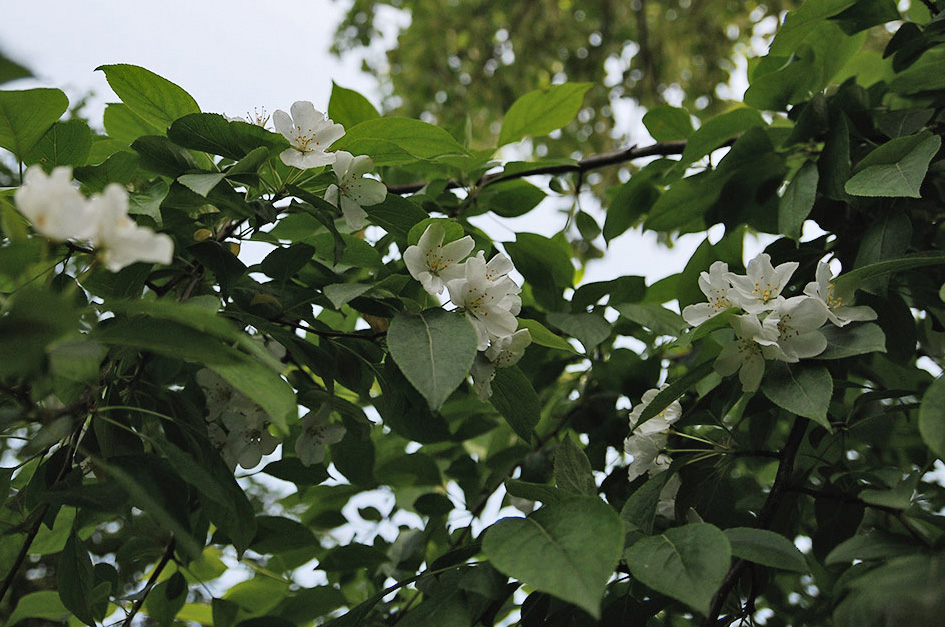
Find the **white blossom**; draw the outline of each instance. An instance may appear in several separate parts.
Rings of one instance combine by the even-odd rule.
[[[667,443],[668,437],[666,432],[648,433],[635,433],[625,439],[624,446],[625,453],[631,456],[632,460],[628,468],[628,480],[632,481],[645,474],[655,467],[656,463]]]
[[[316,110],[310,101],[296,101],[290,108],[291,115],[281,110],[276,110],[273,114],[272,118],[275,129],[289,141],[291,147],[280,154],[281,160],[287,165],[305,169],[333,164],[337,154],[326,152],[328,147],[344,135],[345,131],[343,125],[332,122],[324,113]]]
[[[728,376],[738,372],[744,391],[749,392],[758,390],[765,368],[761,342],[768,346],[777,345],[778,337],[776,330],[763,328],[760,320],[753,313],[735,317],[732,321],[732,325],[735,330],[736,338],[722,349],[714,364],[715,371],[724,376]]]
[[[70,239],[85,240],[91,235],[94,225],[91,212],[85,198],[73,183],[71,167],[56,167],[49,176],[38,164],[28,167],[24,175],[24,183],[17,190],[14,197],[19,211],[31,222],[38,233],[54,241],[64,241]]]
[[[268,421],[258,420],[249,415],[236,412],[229,412],[224,414],[223,420],[228,432],[223,452],[224,459],[230,462],[234,461],[245,469],[252,469],[260,463],[262,456],[273,453],[280,441],[268,431]]]
[[[362,177],[373,169],[373,161],[366,155],[355,156],[345,151],[338,151],[332,167],[338,180],[337,184],[330,184],[325,193],[325,201],[340,207],[349,227],[354,230],[360,229],[367,215],[362,206],[370,206],[383,202],[387,194],[386,185],[378,180]]]
[[[734,290],[728,294],[733,303],[749,313],[758,313],[772,310],[783,300],[782,291],[787,285],[793,273],[799,266],[798,262],[787,262],[773,268],[768,254],[762,253],[750,261],[747,267],[747,276],[736,275],[730,272],[725,275],[731,283]]]
[[[324,405],[316,411],[308,413],[302,420],[302,432],[295,441],[295,453],[306,467],[323,461],[326,451],[326,446],[340,442],[346,431],[344,425],[328,422],[331,411],[330,405]]]
[[[473,239],[468,235],[444,245],[445,230],[441,223],[432,222],[421,236],[417,245],[409,246],[403,254],[404,263],[412,277],[421,283],[424,288],[430,295],[442,294],[446,281],[463,277],[465,272],[461,263],[469,254],[475,245]]]
[[[519,329],[511,335],[491,338],[488,348],[478,353],[470,370],[475,391],[481,400],[486,400],[492,395],[491,382],[494,378],[496,369],[510,367],[516,364],[524,354],[525,348],[530,344],[532,340],[528,329]]]
[[[828,309],[824,301],[807,296],[797,296],[785,300],[763,320],[762,326],[769,334],[755,339],[762,345],[762,353],[766,358],[795,363],[804,358],[814,357],[824,351],[827,345],[827,339],[819,330],[827,320]],[[770,342],[769,336],[777,338],[774,342]]]
[[[641,402],[634,407],[629,416],[629,425],[632,430],[631,434],[624,440],[624,452],[632,457],[628,470],[628,479],[632,481],[644,474],[654,475],[668,468],[672,461],[669,455],[663,452],[667,444],[669,427],[681,418],[682,408],[678,401],[674,401],[655,416],[642,423],[638,423],[644,410],[666,386],[665,384],[659,388],[649,390],[643,394]]]
[[[174,243],[169,236],[138,225],[128,215],[128,194],[123,188],[115,184],[109,184],[102,194],[93,195],[87,203],[94,217],[94,229],[90,237],[91,244],[99,250],[99,257],[109,270],[116,272],[132,263],[143,262],[170,264],[173,258]]]
[[[823,302],[827,305],[827,318],[836,326],[841,327],[851,322],[858,321],[867,321],[876,319],[876,312],[868,306],[845,306],[842,299],[835,295],[829,264],[820,261],[815,274],[815,281],[809,283],[805,286],[804,293]]]
[[[682,316],[687,323],[693,326],[697,326],[714,316],[734,306],[729,296],[729,292],[733,289],[729,277],[728,266],[726,262],[716,261],[710,267],[708,272],[703,271],[700,275],[699,282],[700,289],[707,298],[709,302],[690,305],[683,309]]]
[[[516,331],[518,323],[515,317],[521,309],[520,288],[513,280],[506,276],[502,276],[496,281],[489,280],[490,273],[482,255],[468,259],[464,264],[465,274],[463,278],[450,280],[446,283],[452,303],[462,309],[476,330],[479,339],[478,350],[484,350],[489,346],[490,336],[499,337],[510,335]]]

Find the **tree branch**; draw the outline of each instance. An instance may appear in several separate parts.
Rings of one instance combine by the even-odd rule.
[[[641,147],[635,146],[622,150],[590,156],[582,159],[573,164],[558,164],[541,166],[508,174],[498,172],[481,176],[474,186],[479,188],[503,181],[517,179],[535,175],[552,175],[576,172],[582,174],[597,169],[627,162],[644,157],[682,154],[686,145],[686,140],[660,143]],[[426,186],[428,182],[415,182],[401,185],[388,185],[388,192],[401,195],[416,193]],[[462,182],[452,180],[447,185],[447,190],[466,186]]]
[[[784,495],[788,491],[796,457],[809,423],[808,419],[797,416],[785,444],[780,453],[780,462],[774,482],[759,515],[757,529],[769,529],[780,506]],[[709,611],[701,627],[716,627],[719,623],[718,617],[722,610],[725,601],[749,562],[738,558],[729,569],[719,589],[712,598]]]
[[[172,559],[175,548],[175,541],[172,536],[159,562],[152,573],[143,589],[133,605],[131,610],[122,624],[125,627],[130,627],[134,617],[139,611],[163,570]]]

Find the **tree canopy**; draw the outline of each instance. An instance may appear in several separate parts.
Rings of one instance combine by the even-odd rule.
[[[941,1],[901,7],[890,0],[808,0],[785,15],[765,55],[751,61],[745,100],[693,110],[650,101],[644,122],[656,143],[508,161],[499,149],[530,146],[569,125],[605,90],[598,75],[537,78],[479,108],[492,132],[473,137],[466,126],[381,114],[363,95],[336,84],[326,107],[300,100],[264,119],[236,119],[203,110],[181,85],[133,64],[100,66],[118,99],[105,110],[102,134],[68,111],[70,102],[60,89],[0,90],[0,147],[14,164],[0,198],[0,614],[5,624],[274,626],[435,625],[938,625],[945,602],[943,569],[945,420],[945,282],[944,23]],[[621,260],[618,237],[638,227],[670,240],[694,232],[705,236],[683,271],[654,282],[633,266],[609,281],[582,281],[587,243]],[[477,215],[548,217],[549,199],[567,203],[584,176],[629,164],[629,180],[606,179],[602,220],[573,205],[566,228],[553,236],[521,231],[503,242],[469,222]],[[546,41],[561,3],[534,3],[548,12],[509,36]],[[406,38],[431,31],[432,9],[420,1],[397,54],[412,55]],[[711,23],[756,23],[755,6],[733,3]],[[565,34],[571,47],[594,32],[603,1]],[[659,72],[684,71],[676,48],[665,47]],[[768,234],[765,252],[745,258],[748,233]],[[465,23],[446,16],[440,29],[464,38]],[[602,40],[610,52],[639,31]],[[468,22],[489,38],[497,22]],[[692,19],[703,10],[680,6],[678,19]],[[527,50],[508,66],[524,74]],[[410,106],[429,102],[422,88]]]

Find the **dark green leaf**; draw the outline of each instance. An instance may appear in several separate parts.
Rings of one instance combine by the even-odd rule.
[[[550,348],[561,350],[573,354],[577,354],[577,351],[563,338],[555,334],[539,322],[535,320],[519,318],[519,328],[527,328],[533,343]]]
[[[554,473],[557,487],[563,491],[585,496],[596,496],[597,488],[590,463],[584,452],[575,444],[571,438],[565,437],[557,449],[554,464]]]
[[[803,555],[792,542],[783,536],[774,532],[762,529],[742,527],[724,529],[725,535],[729,541],[733,556],[774,568],[789,570],[797,572],[806,573],[810,570]]]
[[[652,533],[658,509],[661,493],[669,480],[673,475],[673,471],[665,471],[648,478],[646,482],[632,493],[623,506],[620,515],[631,531],[638,529],[647,535]]]
[[[616,307],[622,316],[648,329],[655,334],[678,337],[682,332],[688,326],[680,315],[659,305],[651,304],[622,303]]]
[[[827,410],[833,391],[833,382],[828,370],[822,366],[813,366],[789,365],[782,362],[775,362],[766,372],[761,388],[766,397],[777,405],[790,412],[813,420],[828,430],[832,430],[827,414]]]
[[[323,558],[319,560],[318,569],[328,571],[349,571],[364,568],[374,568],[388,561],[387,554],[376,547],[353,543],[337,547],[329,551]]]
[[[837,359],[874,352],[886,352],[885,343],[885,335],[880,327],[873,323],[864,323],[860,324],[850,325],[841,328],[830,325],[824,327],[820,332],[826,337],[828,344],[824,352],[816,356],[816,359]]]
[[[175,120],[167,131],[167,137],[180,146],[226,157],[238,161],[253,151],[260,148],[274,150],[287,145],[286,139],[257,125],[238,121],[229,122],[222,115],[207,113],[192,113]]]
[[[778,228],[780,232],[793,239],[800,239],[801,229],[814,204],[819,178],[816,162],[807,161],[799,170],[786,188],[779,204],[778,215]]]
[[[919,430],[926,445],[940,458],[945,459],[945,379],[939,377],[929,387],[923,396],[919,414]]]
[[[927,172],[929,164],[941,146],[941,138],[926,131],[917,135],[895,138],[875,149],[857,164],[853,175],[844,186],[847,193],[857,196],[904,197],[919,198],[921,185]]]
[[[84,544],[75,533],[71,533],[60,555],[57,571],[57,577],[59,585],[59,598],[64,606],[70,610],[78,619],[88,625],[94,625],[93,613],[91,607],[92,590],[94,585],[91,559]]]
[[[531,441],[534,428],[540,419],[540,403],[534,388],[528,378],[518,366],[497,369],[492,384],[492,395],[490,401],[517,434],[526,441]]]
[[[623,525],[614,511],[596,497],[575,497],[546,505],[526,518],[504,518],[485,531],[483,550],[497,569],[536,589],[544,591],[577,605],[599,619],[601,602],[607,582],[618,562],[624,541]]]
[[[380,118],[365,121],[347,130],[346,135],[332,145],[332,150],[344,150],[357,154],[366,154],[372,158],[375,166],[392,165],[432,159],[447,155],[465,155],[466,151],[446,130],[418,120],[405,118]]]
[[[581,313],[563,313],[553,312],[548,315],[548,322],[581,342],[584,347],[585,353],[589,353],[602,342],[608,339],[612,332],[612,325],[601,314]]]
[[[705,523],[696,523],[669,529],[661,535],[641,539],[627,549],[625,557],[634,577],[646,585],[661,593],[683,602],[703,614],[707,614],[712,596],[721,584],[728,570],[731,557],[731,548],[725,535],[715,526]]]
[[[174,178],[199,168],[190,153],[165,137],[153,135],[140,137],[132,143],[131,148],[140,155],[142,167],[155,173]]]
[[[430,309],[419,314],[399,313],[391,321],[387,337],[388,346],[395,361],[408,380],[426,399],[431,409],[437,410],[466,377],[475,357],[478,342],[475,330],[465,317],[439,309]]]

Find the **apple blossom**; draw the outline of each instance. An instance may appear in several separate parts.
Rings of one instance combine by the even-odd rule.
[[[134,262],[145,262],[170,264],[173,258],[174,243],[169,236],[138,225],[128,215],[128,194],[124,189],[114,183],[105,187],[104,193],[93,195],[87,203],[94,218],[94,229],[90,237],[91,244],[100,250],[99,255],[106,267],[115,273]]]
[[[338,151],[332,167],[338,180],[338,184],[331,184],[325,191],[325,201],[340,207],[349,227],[354,230],[360,229],[367,215],[361,206],[370,206],[383,202],[387,194],[386,185],[378,180],[362,177],[373,169],[373,161],[365,155],[354,156],[346,151]]]
[[[776,345],[778,338],[777,330],[763,328],[760,320],[753,313],[735,317],[731,322],[736,334],[735,340],[724,346],[715,361],[714,368],[721,375],[728,376],[738,372],[744,391],[749,392],[757,390],[763,376],[765,366],[761,342],[768,346]]]
[[[86,240],[91,234],[94,227],[93,217],[85,199],[73,183],[71,167],[59,166],[49,175],[38,165],[33,165],[26,170],[23,185],[18,188],[14,197],[19,211],[31,222],[38,233],[54,241],[64,241],[70,239]]]
[[[730,272],[725,275],[730,281],[734,290],[730,299],[748,313],[758,313],[774,309],[783,300],[782,291],[787,285],[793,273],[799,266],[798,262],[787,262],[773,268],[768,254],[762,253],[750,261],[747,267],[747,276],[736,275]]]
[[[417,245],[410,246],[404,251],[403,258],[408,271],[414,279],[418,280],[430,295],[442,294],[446,281],[461,278],[465,271],[460,262],[469,255],[475,245],[473,239],[468,235],[444,245],[445,230],[441,223],[434,222],[429,225],[421,236]]]
[[[699,287],[708,299],[708,303],[699,303],[690,305],[683,309],[682,316],[687,323],[693,326],[697,326],[714,316],[734,306],[729,294],[733,288],[728,276],[728,266],[726,262],[716,261],[710,267],[708,272],[702,271],[699,280]]]
[[[295,445],[295,453],[306,467],[323,461],[326,451],[326,446],[340,442],[344,436],[346,430],[344,426],[340,424],[327,422],[332,411],[330,405],[324,404],[317,411],[308,413],[302,420],[302,432],[296,440]]]
[[[296,101],[290,108],[291,115],[281,110],[276,110],[273,114],[272,118],[275,129],[289,141],[291,147],[280,154],[281,160],[287,165],[305,169],[333,164],[337,155],[326,152],[327,148],[345,134],[344,126],[333,122],[323,113],[316,110],[310,101]]]
[[[823,302],[827,305],[827,319],[836,326],[840,327],[844,326],[850,322],[875,320],[877,316],[874,310],[866,306],[845,306],[842,299],[834,295],[834,285],[832,281],[830,268],[827,263],[820,262],[815,273],[815,281],[809,283],[805,286],[804,293]]]
[[[772,336],[776,335],[776,342],[772,343],[766,339],[758,340],[762,347],[762,354],[767,358],[794,363],[803,358],[813,357],[823,352],[827,345],[827,340],[819,330],[826,321],[828,308],[822,300],[805,296],[797,296],[785,300],[763,320],[762,325]]]
[[[515,315],[521,310],[521,300],[518,295],[521,289],[514,281],[505,276],[494,282],[488,279],[487,265],[481,257],[472,257],[464,265],[465,277],[448,281],[447,286],[451,301],[464,312],[476,330],[479,339],[478,350],[484,350],[488,347],[490,336],[505,336],[514,333],[518,325]]]

